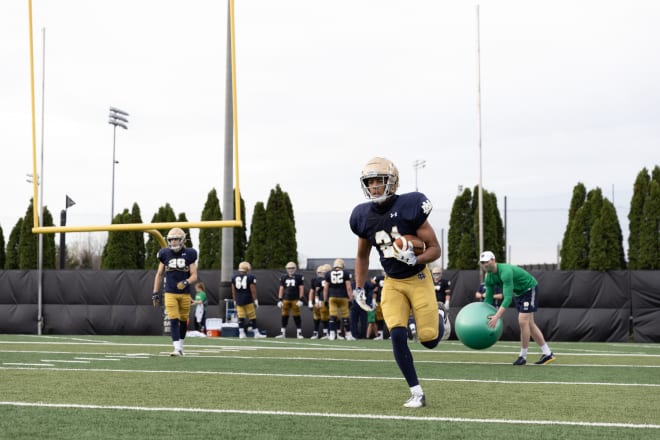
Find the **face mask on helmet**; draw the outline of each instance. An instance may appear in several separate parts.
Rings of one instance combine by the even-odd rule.
[[[293,276],[295,274],[297,267],[295,264],[296,263],[288,263],[285,268],[289,276]]]
[[[182,229],[177,228],[173,228],[175,229],[170,230],[167,236],[167,242],[169,248],[176,252],[180,250],[184,247],[185,241],[185,234]]]
[[[362,171],[360,179],[362,189],[366,197],[375,203],[383,203],[398,190],[398,171],[395,165],[390,160],[383,158],[377,157],[370,160],[365,166]]]

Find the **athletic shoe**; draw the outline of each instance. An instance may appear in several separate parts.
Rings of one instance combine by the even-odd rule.
[[[248,337],[247,336],[244,332],[239,334],[239,339],[243,339]]]
[[[426,406],[425,397],[426,396],[422,393],[414,393],[403,405],[404,407],[411,408],[418,408]]]
[[[411,324],[410,323],[409,328],[411,334],[411,338],[410,339],[415,342],[419,341],[418,340],[418,337],[416,329],[416,324]]]
[[[451,322],[448,317],[448,312],[441,309],[440,314],[442,317],[444,330],[443,328],[443,335],[441,339],[443,341],[448,340],[451,334]]]
[[[298,335],[297,333],[297,339],[304,339],[304,336],[303,335],[299,333]]]
[[[337,340],[345,340],[346,338],[344,336],[338,335],[337,336]]]
[[[264,334],[263,334],[258,331],[254,331],[254,338],[265,338],[268,336]]]
[[[542,355],[539,361],[535,362],[536,365],[544,365],[549,364],[555,361],[556,358],[555,358],[553,353],[552,352],[548,355]]]
[[[174,351],[170,353],[171,358],[172,357],[175,357],[184,356],[184,354],[182,350],[174,350]]]
[[[314,340],[319,339],[318,334],[317,332],[314,332],[310,339]]]
[[[514,361],[513,365],[520,366],[524,365],[526,364],[526,360],[523,356],[519,357]]]
[[[325,340],[329,339],[329,337],[326,333],[324,336],[319,339]]]
[[[329,336],[329,340],[333,341],[334,340],[337,338],[335,333],[333,332],[331,332]]]
[[[276,338],[284,338],[287,336],[283,333],[280,334],[275,337]]]
[[[353,334],[348,333],[350,334],[347,334],[345,339],[347,340],[351,340],[352,341],[357,339],[351,335]]]
[[[378,332],[380,333],[372,340],[383,340],[383,336],[382,332]]]

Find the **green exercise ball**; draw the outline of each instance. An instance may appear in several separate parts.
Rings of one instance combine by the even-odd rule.
[[[463,307],[458,314],[455,320],[454,325],[455,331],[460,341],[469,348],[478,349],[484,349],[493,346],[501,336],[503,329],[502,319],[499,319],[495,328],[488,327],[488,317],[496,313],[496,308],[488,304],[481,302],[476,302]]]

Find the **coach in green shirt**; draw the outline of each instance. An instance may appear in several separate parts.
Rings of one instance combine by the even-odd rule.
[[[503,296],[502,302],[496,313],[490,317],[489,324],[493,329],[510,304],[514,300],[518,313],[518,319],[520,330],[521,350],[518,358],[512,365],[525,365],[529,345],[530,337],[539,345],[543,353],[540,359],[534,364],[541,365],[552,363],[555,359],[554,355],[546,342],[542,332],[534,321],[534,314],[538,308],[538,282],[533,276],[523,269],[517,266],[503,263],[497,263],[495,256],[491,251],[485,251],[480,256],[480,264],[486,274],[484,282],[485,286],[485,302],[492,305],[494,292],[497,285],[501,288]]]

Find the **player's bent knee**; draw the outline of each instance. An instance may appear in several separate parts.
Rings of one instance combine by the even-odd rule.
[[[431,349],[435,348],[438,344],[440,340],[440,338],[435,338],[437,339],[430,341],[425,341],[420,343],[425,347],[429,349]]]
[[[418,335],[419,339],[422,344],[426,343],[430,343],[439,339],[438,329],[420,328],[418,327],[417,332],[418,330]],[[437,341],[436,344],[437,346]]]

